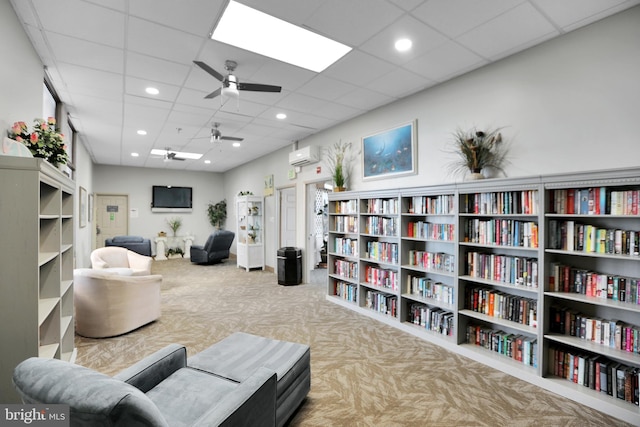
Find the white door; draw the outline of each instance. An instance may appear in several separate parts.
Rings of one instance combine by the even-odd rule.
[[[115,236],[128,235],[128,195],[112,195],[98,194],[95,201],[96,247],[104,247],[105,240]]]
[[[289,188],[280,189],[280,226],[279,247],[292,247],[296,246],[296,190],[294,186]]]

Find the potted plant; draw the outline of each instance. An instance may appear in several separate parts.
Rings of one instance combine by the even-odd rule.
[[[350,175],[351,164],[352,160],[350,151],[352,144],[351,142],[346,143],[341,140],[332,145],[327,151],[327,164],[330,171],[334,187],[333,191],[343,191],[346,189]]]
[[[496,128],[485,131],[474,129],[467,131],[458,128],[454,133],[451,152],[457,155],[458,159],[451,164],[451,172],[455,174],[460,173],[470,173],[471,179],[481,179],[485,176],[481,172],[489,168],[499,171],[505,175],[504,168],[509,150],[509,146],[503,142],[502,136],[500,132],[501,128]]]
[[[184,251],[179,247],[173,247],[175,248],[170,248],[166,251],[165,255],[167,258],[171,258],[184,257]]]
[[[64,135],[56,129],[56,119],[50,116],[46,121],[42,119],[34,119],[33,131],[29,132],[28,127],[25,122],[20,121],[14,123],[9,132],[9,137],[27,146],[34,157],[42,158],[55,166],[66,164],[69,160],[64,139]]]
[[[166,220],[167,223],[173,233],[174,238],[182,225],[182,219],[178,217],[174,217]]]
[[[211,225],[217,229],[221,229],[223,224],[226,219],[227,215],[226,204],[226,199],[214,204],[208,204],[207,211],[208,218]]]

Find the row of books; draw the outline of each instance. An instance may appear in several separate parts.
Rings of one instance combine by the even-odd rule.
[[[356,257],[358,256],[358,240],[349,238],[336,237],[334,243],[334,250],[337,254]]]
[[[615,320],[603,319],[585,314],[569,308],[556,306],[550,306],[550,322],[549,327],[550,332],[576,337],[607,347],[612,348],[631,353],[640,353],[640,326],[628,324],[621,321]]]
[[[408,291],[411,295],[419,296],[423,298],[430,299],[440,302],[442,302],[453,305],[455,301],[454,288],[427,277],[419,277],[408,275],[407,277]]]
[[[358,214],[358,200],[347,200],[345,201],[337,201],[334,203],[335,209],[334,213],[341,214]]]
[[[499,330],[495,330],[478,325],[471,324],[466,327],[466,339],[467,343],[476,345],[497,353],[522,363],[529,366],[538,367],[538,344],[536,338],[520,334],[514,334]]]
[[[462,197],[460,209],[462,213],[483,214],[514,214],[537,215],[538,211],[538,190],[524,190],[522,191],[494,192],[486,193],[464,194]]]
[[[334,216],[334,231],[338,232],[349,233],[358,233],[358,218],[353,216]]]
[[[372,214],[399,214],[399,206],[397,198],[385,199],[381,199],[371,199],[367,200],[366,205],[366,212]]]
[[[348,301],[356,303],[357,301],[357,286],[353,284],[341,281],[335,281],[334,284],[333,294],[339,297]]]
[[[532,221],[522,221],[510,219],[499,219],[483,220],[476,218],[467,220],[465,226],[465,242],[487,245],[498,245],[519,247],[534,248],[538,248],[538,225]]]
[[[594,225],[578,223],[571,220],[565,221],[549,220],[549,248],[571,251],[577,251],[608,254],[621,254],[638,256],[640,253],[640,231],[606,228],[600,228]]]
[[[374,216],[366,217],[365,226],[365,233],[367,234],[383,236],[398,236],[398,219],[394,217],[394,218]]]
[[[640,189],[614,190],[609,190],[605,187],[590,187],[592,188],[568,189],[558,189],[550,193],[550,201],[549,205],[552,213],[563,214],[596,215],[638,215],[640,212]]]
[[[413,214],[425,214],[442,215],[453,214],[455,211],[455,199],[453,195],[439,195],[437,196],[414,196],[409,199],[408,213]]]
[[[389,242],[367,241],[366,253],[365,257],[368,259],[383,262],[394,264],[397,264],[399,259],[398,250],[398,244]]]
[[[601,273],[575,267],[557,262],[550,264],[549,286],[549,290],[555,292],[562,292],[582,294],[587,296],[616,301],[627,302],[634,304],[640,304],[640,279]]]
[[[358,263],[339,259],[336,259],[334,263],[334,273],[343,277],[348,278],[354,279],[358,279]]]
[[[394,317],[397,317],[398,313],[398,302],[396,296],[384,293],[371,290],[366,291],[366,299],[365,304],[366,308],[370,309],[374,311]]]
[[[574,349],[568,349],[557,347],[549,347],[550,373],[556,376],[624,401],[637,406],[640,404],[640,385],[639,381],[640,369],[616,362],[603,357],[582,353]]]
[[[454,335],[454,316],[451,312],[435,307],[430,307],[423,304],[416,303],[409,305],[408,322],[418,325],[428,330],[433,331],[441,335],[452,336]]]
[[[465,291],[465,307],[470,310],[484,314],[488,316],[508,320],[513,322],[537,328],[537,300],[518,296],[494,290],[489,288],[477,287],[468,287]]]
[[[455,255],[439,252],[428,252],[416,250],[410,250],[408,254],[408,264],[411,266],[415,266],[430,270],[451,273],[455,272]]]
[[[399,276],[398,272],[394,270],[384,269],[379,268],[369,265],[365,266],[365,274],[366,282],[371,285],[383,287],[394,291],[398,291],[399,281]]]
[[[443,224],[418,221],[416,222],[409,222],[407,225],[407,237],[414,238],[448,241],[453,241],[455,238],[455,224]]]
[[[466,254],[467,262],[466,270],[468,276],[511,284],[536,288],[538,287],[538,260],[534,258],[512,256],[497,254],[471,251]]]

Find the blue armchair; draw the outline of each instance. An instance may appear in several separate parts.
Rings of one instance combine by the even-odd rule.
[[[236,234],[227,230],[218,230],[209,236],[209,237],[204,245],[195,245],[191,246],[190,258],[193,263],[204,264],[213,264],[229,257],[229,250]]]
[[[22,362],[14,369],[13,382],[24,404],[65,404],[70,406],[71,426],[115,425],[130,426],[274,426],[276,418],[276,372],[260,366],[252,373],[249,379],[240,383],[200,370],[187,367],[186,347],[176,344],[171,344],[112,377],[81,366],[59,360],[33,357]]]

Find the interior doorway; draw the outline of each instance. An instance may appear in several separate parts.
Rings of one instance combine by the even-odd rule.
[[[326,181],[317,181],[319,182],[308,183],[306,187],[306,207],[307,217],[306,224],[307,246],[306,251],[308,255],[306,265],[308,273],[308,282],[315,284],[325,284],[327,280],[327,250],[328,228],[328,190],[325,186]]]
[[[97,194],[95,200],[95,227],[94,232],[96,248],[103,247],[106,239],[121,235],[128,235],[128,195],[119,195]]]

